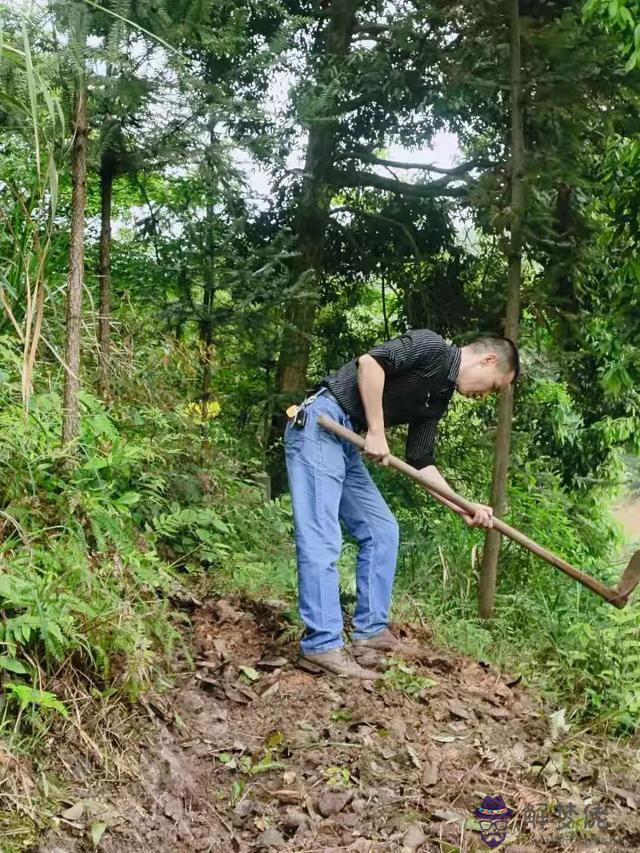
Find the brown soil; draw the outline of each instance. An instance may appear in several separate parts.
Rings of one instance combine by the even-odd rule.
[[[638,751],[627,742],[614,743],[562,725],[561,715],[550,718],[537,698],[515,680],[501,675],[486,665],[433,648],[427,635],[418,636],[426,649],[422,662],[413,665],[416,674],[433,680],[426,686],[398,667],[388,670],[386,679],[369,686],[308,674],[295,667],[296,648],[277,609],[224,598],[201,607],[193,616],[196,671],[184,666],[174,690],[147,706],[150,718],[130,753],[130,779],[98,781],[90,760],[68,745],[60,745],[75,782],[60,810],[57,828],[41,839],[38,853],[75,853],[92,850],[91,831],[103,834],[98,848],[105,853],[132,851],[237,851],[269,850],[380,853],[384,851],[475,851],[490,849],[481,838],[472,813],[486,795],[501,795],[514,813],[503,848],[515,853],[534,851],[640,851]]]
[[[640,541],[640,498],[636,497],[632,497],[618,504],[614,508],[614,514],[617,519],[622,525],[631,543]]]

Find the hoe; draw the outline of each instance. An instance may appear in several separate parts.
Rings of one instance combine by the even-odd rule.
[[[631,594],[640,581],[640,550],[634,553],[618,585],[615,589],[606,586],[591,576],[577,569],[557,555],[543,547],[519,531],[495,516],[492,527],[590,589],[606,601],[620,609],[625,607]],[[473,504],[454,492],[443,487],[397,457],[390,455],[388,459],[388,465],[414,480],[435,496],[445,498],[465,510],[471,510]],[[364,438],[323,415],[318,420],[320,425],[340,438],[350,441],[360,449],[364,448]]]

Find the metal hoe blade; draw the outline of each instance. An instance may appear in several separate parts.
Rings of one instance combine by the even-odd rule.
[[[616,598],[620,600],[623,607],[626,604],[629,597],[636,587],[640,582],[640,551],[636,551],[632,556],[628,565],[623,574],[616,590]]]

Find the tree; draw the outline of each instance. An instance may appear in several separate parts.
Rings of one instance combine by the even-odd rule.
[[[522,242],[524,211],[524,145],[522,103],[522,66],[520,40],[519,0],[510,0],[510,93],[511,115],[511,170],[510,238],[508,244],[508,282],[504,330],[507,337],[516,342],[518,337],[520,296],[522,269]],[[514,386],[510,385],[501,389],[498,410],[498,424],[495,448],[493,477],[491,493],[491,504],[497,517],[501,517],[505,510],[511,429],[513,414]],[[486,533],[479,587],[480,613],[481,618],[489,618],[493,615],[497,567],[501,537],[498,531],[491,529]]]
[[[284,404],[300,398],[306,387],[308,361],[323,271],[325,239],[333,195],[349,189],[355,190],[349,200],[357,216],[359,191],[372,188],[407,199],[465,198],[475,181],[469,178],[471,170],[494,165],[476,161],[449,170],[412,163],[394,163],[375,155],[376,146],[388,136],[415,133],[414,143],[428,142],[437,122],[424,116],[426,97],[442,83],[438,78],[438,49],[443,32],[440,15],[421,3],[408,4],[399,15],[392,11],[382,13],[379,21],[376,5],[349,0],[335,0],[324,9],[319,21],[321,28],[308,61],[310,83],[298,98],[298,119],[309,131],[301,188],[296,197],[293,229],[297,239],[298,257],[292,265],[292,280],[301,291],[285,315],[278,365],[277,391],[271,441],[274,451],[271,468],[276,494],[284,485],[284,471],[278,450],[284,422]],[[400,180],[392,169],[440,173],[434,180]],[[375,171],[381,166],[392,172],[392,178]]]
[[[99,296],[98,301],[98,392],[107,401],[111,395],[111,263],[112,237],[111,229],[114,183],[121,176],[135,177],[146,161],[147,169],[151,165],[145,155],[145,142],[148,148],[148,134],[141,133],[139,128],[144,111],[152,95],[154,85],[138,72],[140,63],[133,60],[132,52],[145,46],[145,56],[152,53],[154,45],[146,46],[135,34],[122,29],[121,20],[108,13],[108,7],[92,15],[92,30],[102,37],[105,71],[103,75],[95,74],[95,121],[100,123],[97,170],[100,178],[100,227],[98,269]],[[137,8],[128,9],[130,19],[135,21]],[[159,15],[155,13],[154,18],[158,24]],[[151,23],[144,17],[145,24]]]
[[[87,16],[84,4],[74,3],[71,7],[71,41],[75,62],[75,73],[71,157],[72,189],[66,319],[65,374],[63,401],[62,441],[64,446],[68,446],[77,438],[80,421],[79,403],[81,352],[82,296],[84,284],[84,236],[86,193],[88,132],[87,121],[87,94],[85,61]]]

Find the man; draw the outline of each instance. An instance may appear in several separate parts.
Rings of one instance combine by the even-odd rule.
[[[384,427],[407,423],[406,461],[446,487],[446,483],[435,465],[434,452],[437,425],[455,390],[466,396],[484,396],[516,380],[520,368],[517,347],[507,338],[481,338],[462,348],[449,344],[430,330],[416,330],[379,345],[324,379],[316,393],[306,399],[285,430],[285,453],[293,506],[298,570],[299,610],[306,629],[301,645],[302,662],[307,668],[370,681],[378,675],[360,666],[345,649],[336,562],[341,550],[340,518],[359,546],[356,574],[357,590],[352,649],[355,656],[366,653],[403,654],[404,644],[392,634],[387,625],[398,547],[398,525],[352,444],[321,428],[316,421],[322,413],[351,429],[366,430],[364,456],[385,465],[389,451]],[[449,504],[469,526],[492,527],[492,508],[475,503],[473,515]]]

